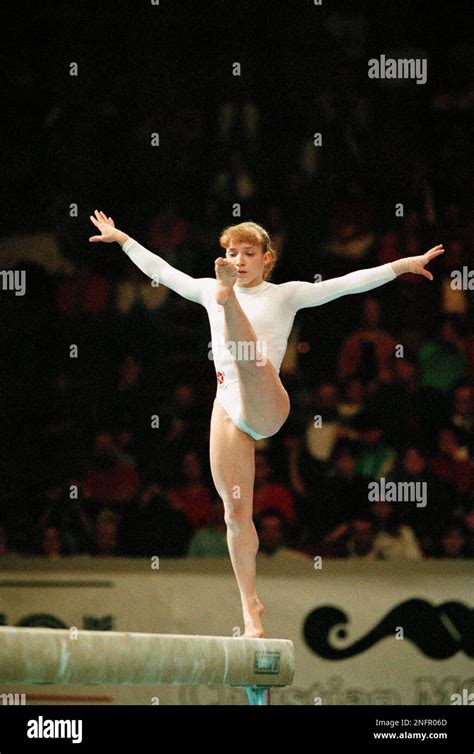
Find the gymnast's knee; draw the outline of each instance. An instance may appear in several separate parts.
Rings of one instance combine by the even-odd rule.
[[[227,498],[223,499],[224,509],[224,519],[227,527],[232,533],[237,534],[249,524],[252,520],[252,516],[251,511],[247,511],[241,500],[237,499],[236,500]]]

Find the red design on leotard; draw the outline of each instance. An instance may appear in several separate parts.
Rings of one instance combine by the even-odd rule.
[[[217,381],[219,385],[223,384],[224,380],[224,373],[221,371],[216,371]]]

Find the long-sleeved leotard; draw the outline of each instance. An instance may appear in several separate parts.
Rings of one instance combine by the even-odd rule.
[[[256,286],[249,288],[233,286],[237,299],[253,328],[257,338],[257,353],[252,355],[250,344],[225,344],[223,307],[215,302],[216,278],[194,278],[176,269],[160,257],[146,249],[130,237],[123,246],[123,250],[141,270],[156,282],[164,285],[187,299],[200,304],[206,308],[210,322],[212,353],[218,380],[217,398],[237,425],[256,439],[262,437],[241,421],[240,414],[240,398],[237,369],[235,363],[236,358],[255,358],[262,363],[268,358],[279,373],[296,312],[303,308],[321,305],[344,295],[365,292],[389,282],[397,277],[390,263],[357,271],[325,281],[312,283],[303,281],[295,281],[279,284],[264,281]],[[243,349],[240,355],[235,350],[239,348]]]

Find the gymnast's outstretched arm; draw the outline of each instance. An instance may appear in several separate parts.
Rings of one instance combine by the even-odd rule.
[[[90,218],[94,225],[101,231],[101,235],[91,237],[89,241],[94,242],[102,241],[108,243],[117,242],[134,263],[147,275],[157,283],[162,284],[189,300],[205,305],[205,296],[209,289],[209,283],[213,281],[212,277],[196,279],[175,268],[159,256],[148,250],[126,234],[116,228],[111,217],[107,217],[104,213],[96,210],[94,218],[91,214]]]
[[[433,279],[432,274],[423,268],[436,256],[444,252],[444,248],[440,244],[422,255],[403,258],[390,263],[352,272],[346,275],[321,282],[313,283],[301,281],[294,281],[282,284],[281,288],[286,302],[296,311],[300,309],[320,305],[345,295],[364,292],[380,286],[407,272],[423,275],[429,279]]]

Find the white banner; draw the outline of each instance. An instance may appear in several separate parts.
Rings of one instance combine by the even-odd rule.
[[[293,687],[271,690],[272,703],[295,704],[452,704],[456,693],[466,696],[474,691],[473,561],[372,562],[348,561],[325,561],[319,570],[312,561],[258,562],[258,593],[265,606],[264,624],[268,637],[292,639],[296,652],[296,673]],[[161,560],[158,569],[147,561],[76,558],[49,563],[38,559],[14,561],[9,567],[7,558],[0,579],[0,621],[5,625],[30,625],[102,630],[232,636],[242,627],[239,596],[229,560]],[[211,704],[247,704],[243,688],[162,686],[86,687],[45,685],[0,687],[0,694],[26,694],[26,703]]]

